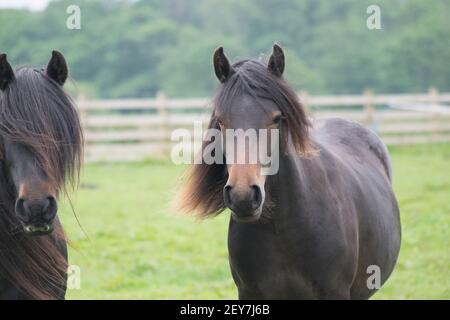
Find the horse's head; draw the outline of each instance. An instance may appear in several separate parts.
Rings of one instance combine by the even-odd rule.
[[[308,131],[310,124],[295,92],[283,78],[285,59],[281,47],[274,45],[272,54],[267,64],[255,59],[242,60],[231,65],[224,54],[222,46],[216,50],[213,57],[214,71],[221,84],[218,89],[214,102],[214,108],[208,129],[220,130],[220,139],[208,140],[203,141],[202,156],[206,150],[219,150],[216,145],[220,143],[225,163],[203,161],[194,165],[188,180],[177,201],[177,206],[184,211],[195,211],[203,217],[220,213],[227,207],[231,209],[233,218],[238,221],[249,222],[258,220],[265,211],[269,177],[277,174],[278,163],[273,167],[270,161],[279,159],[274,153],[280,154],[306,154],[310,151],[309,144]],[[271,170],[266,171],[268,163]]]
[[[12,201],[16,219],[23,227],[26,233],[33,235],[49,234],[53,229],[53,222],[57,213],[57,197],[60,190],[64,188],[66,178],[72,179],[78,170],[82,144],[82,136],[77,114],[69,98],[64,92],[62,87],[68,76],[68,69],[63,55],[54,50],[46,69],[21,68],[14,72],[6,58],[6,54],[0,54],[0,166],[2,171],[0,175],[5,181],[0,182],[8,194],[8,198]]]
[[[282,78],[285,65],[284,53],[280,46],[274,45],[272,54],[267,65],[258,60],[244,60],[231,65],[225,55],[222,48],[218,48],[214,54],[213,59],[215,73],[222,84],[215,99],[215,108],[213,116],[217,127],[222,131],[224,144],[224,155],[226,159],[228,178],[223,189],[223,201],[225,206],[231,209],[233,217],[237,220],[244,222],[257,220],[261,215],[265,201],[265,186],[267,174],[267,170],[263,170],[263,164],[268,165],[267,160],[277,161],[280,145],[279,134],[284,132],[284,139],[290,138],[290,143],[300,152],[305,151],[307,147],[307,137],[308,123],[303,109],[300,105],[296,94]],[[235,132],[235,145],[230,149],[228,140],[233,137],[232,132]],[[271,171],[271,175],[278,173]],[[278,169],[278,164],[273,168]]]

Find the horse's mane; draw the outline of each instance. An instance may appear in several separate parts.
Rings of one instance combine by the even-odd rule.
[[[234,72],[218,89],[213,102],[213,111],[208,128],[219,129],[219,123],[215,116],[217,111],[226,114],[233,105],[233,100],[244,94],[252,95],[263,109],[266,100],[272,100],[279,108],[283,116],[281,131],[281,146],[286,154],[288,149],[288,140],[299,155],[309,155],[312,150],[310,146],[309,133],[310,123],[296,93],[284,79],[275,75],[268,71],[267,64],[262,61],[254,59],[238,61],[232,67]],[[225,164],[207,164],[202,162],[193,165],[188,174],[187,181],[178,199],[178,207],[182,210],[188,212],[196,212],[199,217],[203,217],[220,214],[225,208],[223,197],[223,189],[228,178]],[[204,140],[201,152],[210,142]]]
[[[67,186],[73,187],[77,185],[82,158],[83,136],[77,112],[72,101],[59,84],[47,76],[44,70],[26,67],[16,70],[16,79],[10,83],[3,93],[0,92],[0,140],[5,137],[30,149],[37,157],[38,163],[47,174],[50,181],[56,188],[66,193]],[[55,222],[55,229],[52,235],[33,237],[25,236],[14,213],[14,205],[16,192],[4,164],[3,146],[1,143],[0,148],[0,276],[13,284],[25,295],[39,299],[59,298],[66,282],[67,262],[57,246],[66,242],[62,226]]]

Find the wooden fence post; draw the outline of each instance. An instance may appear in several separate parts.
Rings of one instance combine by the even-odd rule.
[[[430,103],[433,104],[439,104],[439,98],[438,96],[439,94],[437,89],[433,87],[431,87],[428,92],[429,100]]]
[[[439,94],[437,89],[433,87],[432,87],[428,89],[429,103],[432,105],[439,105]],[[435,128],[439,128],[439,122],[440,116],[439,112],[434,112],[433,114],[432,123]],[[434,132],[429,136],[433,139],[438,135],[436,134],[438,133]]]
[[[163,91],[159,91],[156,96],[158,108],[158,113],[161,119],[161,123],[160,127],[162,134],[162,157],[167,156],[170,152],[169,147],[170,149],[170,136],[169,123],[167,105],[167,96]]]
[[[86,96],[82,93],[80,93],[77,98],[76,102],[77,108],[78,106],[78,111],[80,122],[85,139],[85,143],[84,150],[85,157],[89,157],[90,151],[89,144],[86,137],[88,135],[87,130],[88,132],[88,118],[87,101]]]
[[[87,113],[86,104],[87,100],[85,95],[82,93],[78,95],[76,102],[77,102],[78,110],[79,115],[82,126],[83,125],[86,123],[87,117]]]
[[[300,101],[305,111],[305,112],[308,116],[312,116],[312,111],[310,107],[309,95],[308,91],[300,91],[299,94]]]
[[[373,99],[373,91],[368,89],[364,91],[364,98],[365,102],[363,108],[364,108],[365,116],[365,125],[367,126],[376,132],[378,132],[378,127],[376,121],[374,104]]]

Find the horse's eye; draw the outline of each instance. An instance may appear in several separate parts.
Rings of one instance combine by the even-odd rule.
[[[273,119],[273,124],[280,124],[283,118],[284,117],[280,114],[278,115],[276,115]]]

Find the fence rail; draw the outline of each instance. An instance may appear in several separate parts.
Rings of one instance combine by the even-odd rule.
[[[205,126],[208,122],[211,110],[211,103],[209,99],[200,98],[186,99],[170,99],[162,92],[153,99],[91,100],[79,96],[77,103],[85,132],[86,144],[86,160],[91,162],[100,161],[134,161],[150,158],[158,158],[167,157],[174,142],[170,140],[173,129],[184,128],[192,131],[194,122],[200,122]],[[385,143],[393,145],[438,142],[450,142],[450,93],[440,93],[432,89],[427,94],[411,94],[375,95],[368,91],[361,95],[313,96],[301,91],[299,97],[311,117],[318,119],[332,117],[339,117],[355,121],[369,127],[378,133]]]

